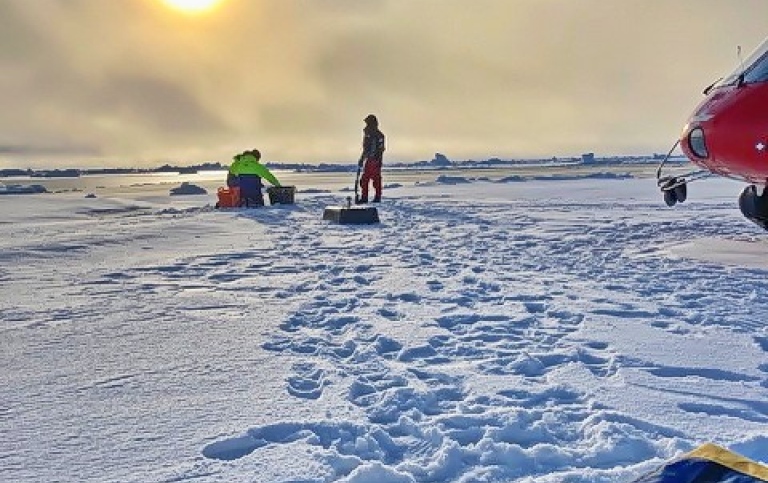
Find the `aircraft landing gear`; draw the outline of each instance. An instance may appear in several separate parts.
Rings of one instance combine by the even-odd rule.
[[[762,194],[758,194],[758,188],[754,185],[750,185],[743,190],[739,197],[739,207],[742,213],[745,217],[765,230],[768,230],[768,188],[763,188]]]
[[[670,207],[687,200],[687,185],[691,182],[706,178],[712,175],[711,171],[703,170],[694,170],[678,176],[662,176],[662,170],[668,160],[681,141],[678,139],[657,168],[656,174],[657,186],[661,189],[666,205]]]
[[[658,183],[662,191],[666,205],[671,207],[678,203],[682,203],[686,201],[687,197],[687,182],[684,178],[672,177],[660,179]]]

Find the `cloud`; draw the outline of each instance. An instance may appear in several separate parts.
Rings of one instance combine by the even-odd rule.
[[[160,136],[171,138],[185,139],[205,137],[226,130],[227,125],[212,112],[185,86],[169,80],[145,76],[140,73],[127,73],[123,75],[114,75],[104,79],[85,101],[90,103],[88,110],[92,112],[109,113],[128,124],[141,124],[146,134],[155,133]]]
[[[34,145],[0,145],[0,154],[7,154],[23,156],[42,156],[40,155],[51,156],[78,155],[92,156],[102,154],[90,146],[56,146]]]
[[[105,1],[101,0],[0,0],[0,145],[34,147],[83,146],[96,156],[83,162],[152,164],[168,157],[193,162],[226,159],[245,148],[259,147],[268,159],[315,162],[353,160],[358,156],[363,116],[376,112],[389,139],[388,158],[400,160],[428,159],[437,151],[454,158],[566,155],[589,151],[617,154],[666,150],[700,97],[701,89],[736,63],[736,44],[748,51],[762,40],[768,5],[762,0],[744,0],[738,4],[720,0],[624,0],[618,3],[595,0],[422,0],[413,3],[400,0],[227,0],[211,15],[191,18],[167,8],[158,0]],[[0,153],[0,166],[18,165],[13,152]]]

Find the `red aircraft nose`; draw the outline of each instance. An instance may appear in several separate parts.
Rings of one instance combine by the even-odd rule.
[[[687,157],[696,164],[716,174],[743,179],[752,183],[764,184],[768,178],[768,110],[768,83],[751,84],[722,87],[715,90],[702,102],[691,117],[682,135],[681,146]]]

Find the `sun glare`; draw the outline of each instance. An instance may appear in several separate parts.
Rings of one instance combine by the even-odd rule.
[[[192,13],[201,13],[212,9],[223,0],[162,0],[166,5],[185,12]]]

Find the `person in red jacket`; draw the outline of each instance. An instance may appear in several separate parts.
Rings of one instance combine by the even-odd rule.
[[[361,195],[357,201],[359,203],[367,203],[368,199],[369,183],[372,182],[375,191],[375,195],[372,201],[375,203],[381,202],[382,192],[382,178],[381,174],[383,155],[385,148],[385,135],[379,130],[378,121],[375,115],[371,114],[364,119],[366,125],[363,131],[363,149],[359,164],[359,168],[364,166],[362,176],[360,180]]]

